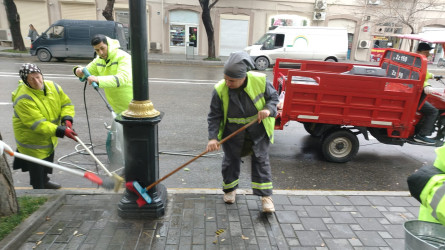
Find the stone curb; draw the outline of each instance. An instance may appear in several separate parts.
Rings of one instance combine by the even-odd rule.
[[[49,200],[29,217],[22,222],[6,237],[0,242],[1,250],[18,249],[30,236],[31,232],[35,230],[45,221],[47,216],[51,216],[63,203],[65,200],[66,194],[38,194],[37,196],[49,196]]]

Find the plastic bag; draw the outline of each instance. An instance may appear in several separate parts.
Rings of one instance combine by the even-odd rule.
[[[279,103],[277,105],[277,109],[282,109],[283,107],[285,95],[285,91],[282,91],[279,97]]]

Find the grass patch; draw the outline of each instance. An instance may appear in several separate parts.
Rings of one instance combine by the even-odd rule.
[[[43,204],[49,199],[46,197],[38,197],[24,196],[22,197],[18,197],[19,206],[20,210],[19,213],[10,216],[0,217],[0,242],[4,238],[11,232],[24,220],[28,217],[34,212]]]
[[[205,58],[202,60],[209,61],[221,61],[221,59],[219,58],[215,58],[207,57],[209,58]]]
[[[29,52],[28,50],[22,51],[11,49],[5,49],[0,51],[4,52],[17,53],[29,53]]]

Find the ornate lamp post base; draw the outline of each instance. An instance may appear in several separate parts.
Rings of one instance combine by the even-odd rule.
[[[152,204],[147,204],[139,208],[136,202],[138,195],[128,190],[125,190],[124,195],[120,201],[118,205],[118,214],[121,218],[132,219],[136,219],[157,218],[162,217],[165,213],[165,209],[167,202],[167,191],[165,187],[161,183],[152,189],[157,189],[156,192],[150,193],[150,197],[152,198]]]
[[[125,168],[124,172],[126,181],[129,182],[137,181],[142,187],[146,187],[150,184],[155,182],[159,177],[158,131],[157,125],[162,119],[163,113],[156,111],[150,100],[142,101],[137,101],[133,100],[129,105],[129,109],[125,111],[120,115],[116,117],[116,121],[122,124],[123,128],[124,136]],[[118,208],[118,215],[123,218],[136,218],[159,217],[164,216],[165,205],[167,201],[167,193],[166,188],[162,185],[158,185],[147,192],[153,200],[151,204],[147,204],[139,208],[136,202],[139,196],[135,193],[126,189],[123,197],[119,203]]]

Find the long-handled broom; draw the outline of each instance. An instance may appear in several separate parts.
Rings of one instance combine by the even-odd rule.
[[[107,175],[113,179],[114,179],[114,191],[117,192],[118,192],[119,188],[122,187],[124,180],[123,178],[115,173],[111,173],[99,160],[90,150],[80,139],[79,137],[75,136],[74,136],[75,138],[84,148],[94,159],[102,168],[106,173]]]
[[[154,182],[145,188],[144,188],[136,181],[126,183],[126,188],[135,193],[139,196],[139,199],[136,201],[139,207],[140,207],[148,203],[149,205],[152,201],[152,200],[147,191],[149,190],[178,171],[194,161],[204,155],[209,151],[206,150],[201,153],[195,157],[158,180]],[[220,145],[246,129],[253,124],[259,120],[255,119],[250,122],[232,133],[217,143]]]
[[[95,174],[89,171],[83,172],[69,168],[50,162],[26,155],[18,152],[14,152],[7,144],[0,140],[0,156],[5,152],[11,156],[19,158],[52,168],[57,169],[73,174],[83,177],[101,186],[105,189],[111,190],[112,189],[117,190],[119,187],[114,186],[116,185],[114,180],[110,178],[102,178]]]

